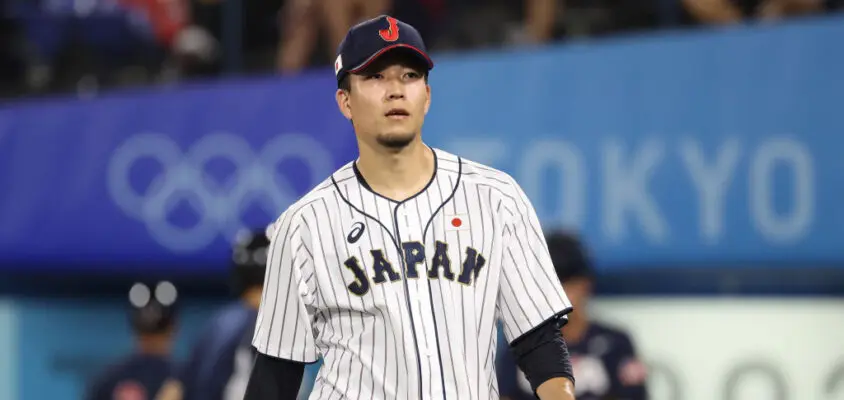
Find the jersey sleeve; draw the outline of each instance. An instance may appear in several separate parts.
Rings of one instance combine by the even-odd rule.
[[[572,308],[553,267],[547,245],[537,216],[533,206],[518,184],[512,181],[514,196],[502,200],[506,206],[501,208],[505,222],[503,233],[502,274],[497,302],[506,339],[510,343],[552,318],[563,318]]]
[[[301,216],[294,216],[289,209],[278,220],[272,230],[261,303],[252,344],[260,353],[293,361],[310,363],[318,360],[318,353],[315,343],[313,326],[314,310],[308,305],[313,303],[313,293],[304,280],[304,270],[312,270],[313,266],[312,254],[305,239],[307,226]]]

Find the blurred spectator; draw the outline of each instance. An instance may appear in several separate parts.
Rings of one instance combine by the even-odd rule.
[[[509,43],[514,44],[520,44],[535,41],[528,38],[527,31],[532,30],[537,36],[536,40],[540,40],[547,33],[548,25],[552,21],[556,21],[556,15],[552,14],[552,10],[544,10],[550,14],[540,16],[533,21],[533,29],[526,29],[525,24],[525,13],[531,14],[531,10],[540,10],[544,7],[555,8],[557,2],[563,0],[526,0],[520,1],[498,0],[465,0],[453,2],[447,2],[447,14],[440,28],[437,40],[432,42],[432,49],[441,50],[460,50],[478,48],[498,47]]]
[[[571,357],[575,379],[576,396],[578,400],[622,399],[629,400],[643,400],[648,397],[645,386],[646,374],[645,366],[637,358],[631,338],[623,331],[592,320],[588,313],[588,304],[593,292],[594,272],[584,247],[576,236],[555,232],[547,237],[550,254],[559,279],[574,308],[567,323],[562,329]],[[508,350],[500,355],[498,370],[500,392],[504,400],[522,400],[535,399],[529,384]]]
[[[657,9],[658,0],[524,0],[518,1],[496,0],[467,0],[448,4],[448,17],[438,34],[441,40],[435,40],[434,49],[468,49],[482,47],[517,46],[539,44],[571,38],[614,34],[626,31],[656,28],[659,23]]]
[[[442,26],[445,22],[450,13],[449,4],[450,0],[393,0],[390,14],[403,21],[415,27],[422,37],[426,44],[436,42],[437,38],[441,36],[443,30]]]
[[[183,0],[123,0],[117,1],[95,0],[83,3],[71,0],[37,1],[10,0],[8,11],[20,26],[26,42],[29,83],[35,90],[66,91],[93,91],[102,86],[116,86],[134,84],[145,84],[153,81],[165,58],[169,46],[187,20]]]
[[[324,60],[333,60],[338,47],[350,27],[360,22],[389,12],[393,5],[391,0],[288,0],[282,13],[282,21],[283,31],[278,54],[278,69],[283,73],[295,73],[308,66],[312,57],[312,53],[319,42],[320,33],[324,32],[325,40],[325,47],[321,50],[328,57]]]
[[[223,71],[228,67],[228,72],[262,72],[274,69],[276,52],[280,36],[280,11],[284,5],[293,0],[268,0],[254,1],[232,0],[191,0],[191,24],[179,39],[176,52],[179,58],[180,67],[186,76],[200,76],[215,75]]]
[[[119,0],[123,5],[127,7],[135,10],[144,16],[149,27],[157,42],[166,47],[170,46],[179,32],[184,28],[187,22],[189,9],[186,0]]]
[[[19,94],[24,92],[25,88],[26,68],[26,56],[24,47],[21,38],[20,29],[16,21],[4,13],[1,5],[0,8],[0,98]]]
[[[135,353],[104,371],[90,386],[86,395],[86,400],[141,399],[152,399],[174,370],[171,361],[171,351],[176,328],[175,302],[177,297],[176,288],[170,282],[160,282],[154,290],[143,284],[135,284],[129,294],[132,310],[130,317],[137,348]]]
[[[239,297],[238,301],[226,306],[214,316],[195,345],[190,357],[175,380],[168,383],[159,400],[226,400],[243,399],[255,356],[254,349],[251,344],[259,306],[261,301],[267,254],[269,247],[268,233],[262,230],[250,233],[239,240],[233,251],[233,286]]]
[[[220,72],[220,43],[208,30],[198,25],[192,24],[179,31],[173,42],[172,57],[165,73],[165,79],[175,80],[185,77],[212,76]]]
[[[555,23],[558,16],[557,13],[558,5],[562,5],[560,0],[525,0],[525,23],[526,39],[532,43],[543,43],[551,40]]]
[[[819,12],[824,9],[824,0],[682,0],[689,13],[695,21],[707,24],[729,24],[751,19],[773,20],[793,16]]]
[[[44,92],[94,92],[106,87],[149,84],[195,77],[214,77],[224,73],[294,73],[311,66],[332,64],[337,47],[347,29],[358,22],[387,13],[416,26],[433,51],[520,46],[654,29],[664,26],[707,24],[727,24],[752,19],[774,20],[839,8],[844,0],[462,0],[89,0],[0,0],[0,73],[0,96]]]

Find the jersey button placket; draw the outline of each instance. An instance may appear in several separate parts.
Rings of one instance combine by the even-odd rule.
[[[421,314],[421,310],[417,301],[419,293],[417,283],[418,279],[408,278],[408,266],[406,262],[401,263],[405,268],[402,275],[407,281],[408,285],[408,291],[411,299],[410,306],[413,307],[412,313],[417,327],[424,327],[424,324],[420,325]],[[413,230],[414,228],[409,221],[407,212],[408,208],[407,203],[400,205],[397,215],[402,229],[403,237],[399,239],[400,243],[409,242],[414,240]],[[425,340],[419,340],[419,346],[420,356],[426,356],[429,351]],[[406,261],[406,256],[402,245],[402,252],[401,257]],[[417,334],[425,334],[424,329],[417,329]]]
[[[420,344],[424,347],[423,355],[427,358],[426,362],[431,362],[431,358],[436,357],[436,345],[433,328],[432,314],[430,316],[428,301],[428,294],[427,261],[424,261],[416,265],[417,278],[413,279],[414,294],[420,322],[424,328],[422,330],[424,337]],[[416,223],[417,219],[411,218],[407,218],[407,232],[414,232],[413,240],[420,242],[425,250],[425,260],[430,257],[428,246],[426,246],[423,236],[423,227]],[[406,207],[405,213],[414,213],[414,217],[418,218],[418,211],[411,207]],[[429,372],[426,367],[425,374]]]
[[[426,368],[424,367],[423,360],[428,360],[425,356],[427,352],[426,344],[424,340],[425,334],[419,331],[423,325],[420,325],[420,311],[416,305],[414,300],[417,296],[416,279],[408,279],[406,260],[402,243],[412,240],[413,237],[408,229],[408,221],[406,209],[407,204],[403,203],[395,206],[393,211],[395,236],[398,246],[398,254],[401,259],[399,263],[403,268],[401,272],[402,281],[402,286],[407,290],[405,294],[406,298],[402,307],[407,307],[406,314],[410,320],[411,328],[413,332],[413,339],[417,358],[418,378],[421,382],[418,382],[418,395],[422,397],[424,383],[428,378]]]

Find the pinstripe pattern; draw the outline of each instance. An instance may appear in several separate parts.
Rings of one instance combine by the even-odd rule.
[[[527,197],[511,177],[498,171],[436,149],[437,171],[427,189],[402,203],[390,200],[371,192],[356,175],[352,162],[337,171],[332,177],[287,209],[274,224],[266,282],[253,343],[261,353],[302,362],[324,361],[310,399],[495,399],[499,397],[495,373],[496,324],[499,320],[509,343],[555,315],[571,309],[554,272],[538,220]]]

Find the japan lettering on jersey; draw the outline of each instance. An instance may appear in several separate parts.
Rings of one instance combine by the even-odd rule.
[[[373,193],[351,162],[287,209],[275,223],[263,296],[253,343],[261,353],[301,362],[314,362],[321,356],[324,363],[317,376],[310,399],[498,399],[494,361],[497,342],[496,320],[501,320],[506,340],[511,342],[548,319],[570,312],[571,306],[554,271],[538,219],[528,199],[512,178],[501,172],[435,149],[435,172],[427,188],[401,203]]]

